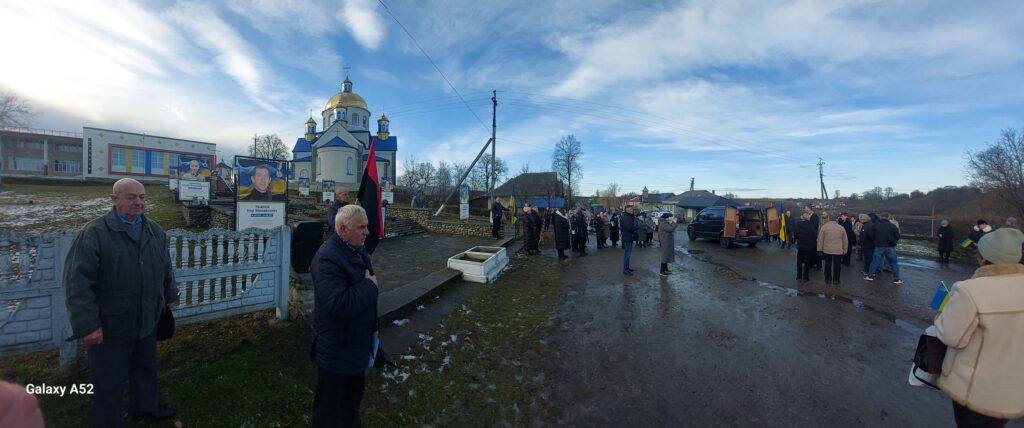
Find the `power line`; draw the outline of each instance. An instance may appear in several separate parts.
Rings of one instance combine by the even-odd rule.
[[[447,77],[440,69],[429,55],[422,47],[411,33],[398,19],[390,10],[383,0],[378,0],[378,3],[382,5],[385,10],[407,35],[414,44],[428,60],[430,63],[441,76],[451,89],[466,106],[467,110],[475,117],[480,124],[486,128],[486,125],[469,105],[463,97]]]

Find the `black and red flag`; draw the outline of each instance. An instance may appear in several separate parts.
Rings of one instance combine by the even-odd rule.
[[[366,251],[371,255],[384,235],[382,205],[375,150],[376,139],[371,139],[366,165],[357,195],[360,205],[366,210],[369,232],[365,244]]]

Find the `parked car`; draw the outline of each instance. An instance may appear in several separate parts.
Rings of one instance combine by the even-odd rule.
[[[760,208],[746,207],[739,207],[713,206],[701,210],[691,223],[687,225],[687,237],[692,241],[699,239],[717,240],[724,249],[735,243],[741,243],[754,247],[768,236],[779,233],[780,224],[778,220],[777,208],[770,208],[764,212]]]

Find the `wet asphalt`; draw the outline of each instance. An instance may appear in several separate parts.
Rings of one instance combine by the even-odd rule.
[[[926,310],[937,279],[953,280],[971,276],[969,266],[941,270],[924,265],[903,271],[903,287],[884,282],[858,284],[859,270],[844,272],[842,288],[829,290],[821,278],[809,284],[795,283],[795,249],[790,252],[770,246],[722,249],[715,242],[688,243],[684,233],[678,233],[673,276],[659,277],[659,248],[634,249],[632,264],[637,274],[628,277],[621,274],[622,249],[610,248],[597,251],[592,240],[589,256],[571,259],[561,272],[567,295],[557,317],[558,330],[552,340],[556,357],[552,377],[552,399],[561,412],[559,424],[569,426],[726,426],[953,427],[951,402],[938,391],[908,386],[907,377],[919,330],[931,316]],[[1008,426],[1024,426],[1019,420]]]

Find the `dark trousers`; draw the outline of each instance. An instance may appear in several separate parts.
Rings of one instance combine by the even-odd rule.
[[[492,226],[491,231],[492,237],[499,238],[500,238],[500,231],[502,226],[501,221],[500,219],[494,219],[492,223]]]
[[[630,267],[630,261],[632,250],[635,242],[627,240],[623,240],[623,247],[624,251],[623,256],[623,268],[624,272],[629,271]]]
[[[90,366],[93,395],[91,396],[89,425],[93,427],[123,427],[123,396],[126,382],[130,383],[130,413],[134,415],[156,412],[159,405],[159,390],[157,377],[155,333],[143,338],[132,340],[106,340],[101,344],[87,347],[87,354]]]
[[[585,249],[586,245],[586,236],[581,234],[574,234],[573,237],[573,246],[574,251],[578,251],[581,255],[586,253]]]
[[[805,280],[809,280],[809,271],[814,264],[816,259],[816,251],[812,250],[798,250],[797,257],[797,277]]]
[[[999,419],[981,414],[974,411],[953,401],[954,416],[956,423],[959,428],[1001,428],[1005,426],[1008,421],[1004,419]]]
[[[938,250],[939,254],[940,264],[948,264],[951,252],[952,251],[946,250]]]
[[[847,266],[851,266],[851,258],[854,251],[854,245],[852,240],[848,242],[847,251],[842,257],[842,264]]]
[[[826,282],[839,281],[840,277],[843,255],[838,255],[824,254],[824,275]]]
[[[311,425],[315,428],[328,427],[361,427],[361,420],[359,416],[359,407],[365,391],[365,373],[360,373],[353,375],[344,375],[333,373],[318,367],[317,374],[317,383],[314,398],[314,406]]]
[[[864,265],[863,270],[866,275],[870,270],[871,263],[873,259],[874,248],[868,248],[864,247],[863,250],[863,257]]]

